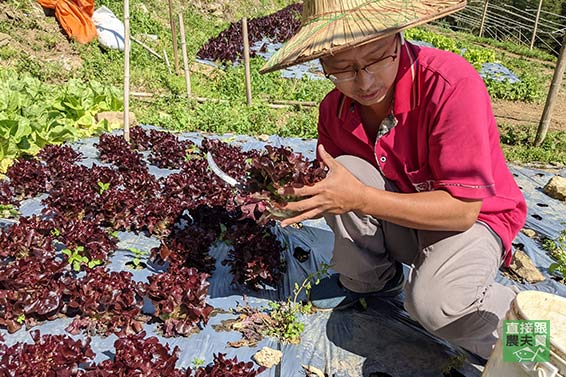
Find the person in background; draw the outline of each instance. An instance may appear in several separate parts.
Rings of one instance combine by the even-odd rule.
[[[405,310],[428,331],[487,359],[497,339],[497,332],[516,292],[494,281],[501,263],[509,264],[512,254],[512,241],[526,220],[526,203],[506,164],[499,142],[499,135],[487,90],[477,71],[460,56],[453,53],[416,45],[405,40],[401,31],[462,9],[466,0],[428,1],[304,0],[301,29],[264,66],[260,72],[269,72],[318,58],[326,76],[336,86],[322,101],[319,111],[317,158],[329,168],[328,177],[313,186],[285,189],[284,193],[304,197],[283,207],[299,214],[281,221],[282,226],[323,216],[334,232],[335,240],[331,267],[336,272],[313,287],[309,298],[313,305],[323,311],[350,307],[362,298],[395,296],[405,289]],[[402,263],[410,267],[406,283]]]

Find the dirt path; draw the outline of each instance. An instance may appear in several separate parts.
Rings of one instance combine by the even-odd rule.
[[[499,123],[523,125],[532,125],[538,127],[545,105],[544,101],[539,104],[533,103],[516,102],[503,100],[492,100],[494,113]],[[551,121],[549,128],[551,130],[561,130],[566,131],[566,83],[563,79],[563,84],[553,110]]]

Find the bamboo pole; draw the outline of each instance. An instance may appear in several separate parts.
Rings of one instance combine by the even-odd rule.
[[[165,49],[163,51],[163,57],[164,55],[166,65],[168,69],[169,74],[173,73],[171,71],[171,67],[167,53]]]
[[[244,60],[245,68],[245,83],[246,89],[247,105],[251,107],[252,101],[251,81],[250,68],[249,43],[248,34],[248,30],[247,19],[245,16],[242,20],[243,47]]]
[[[541,11],[542,4],[542,0],[539,0],[539,3],[537,12],[534,24],[534,27],[530,44],[530,48],[532,51],[536,37],[537,29],[540,15]]]
[[[479,37],[483,37],[484,28],[485,24],[485,19],[486,19],[489,1],[490,0],[485,0],[484,8],[483,9],[481,21],[480,26]]]
[[[191,92],[190,73],[188,64],[188,60],[186,46],[185,32],[184,25],[183,15],[179,13],[179,25],[181,37],[181,43],[183,59],[185,79],[186,87],[187,97],[190,98],[192,94]]]
[[[161,60],[163,60],[163,58],[154,50],[141,41],[133,37],[130,37],[133,41],[139,44],[149,52],[153,55]]]
[[[534,144],[536,146],[540,146],[543,142],[547,133],[555,103],[556,102],[566,67],[566,33],[565,35],[562,44],[551,84],[539,126],[537,132]]]
[[[179,70],[178,52],[177,41],[177,36],[175,22],[173,15],[173,11],[172,0],[168,0],[169,14],[170,23],[172,35],[173,49],[174,57],[175,71],[176,75]]]
[[[129,0],[124,0],[124,98],[124,114],[123,119],[124,123],[123,127],[124,131],[124,137],[127,142],[131,141],[130,140],[129,119],[129,101],[130,79],[130,23],[129,4]]]

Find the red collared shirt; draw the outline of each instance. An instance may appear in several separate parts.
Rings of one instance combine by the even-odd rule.
[[[379,169],[386,178],[395,182],[399,190],[406,193],[435,190],[445,190],[455,197],[465,199],[483,199],[483,204],[478,219],[488,225],[501,239],[505,252],[505,264],[509,265],[511,258],[511,243],[525,222],[527,210],[525,200],[507,166],[499,142],[499,135],[492,109],[489,95],[482,79],[473,67],[461,57],[453,53],[431,48],[419,47],[405,41],[402,48],[396,81],[393,111],[397,124],[373,144],[368,138],[361,122],[357,104],[336,89],[330,92],[320,104],[318,131],[319,141],[332,156],[353,155],[363,158]]]

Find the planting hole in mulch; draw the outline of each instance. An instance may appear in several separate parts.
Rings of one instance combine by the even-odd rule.
[[[295,247],[293,255],[295,259],[302,263],[308,260],[310,255],[310,250],[306,250],[301,247],[297,246],[299,247]]]
[[[142,270],[146,268],[147,267],[146,263],[139,261],[141,262],[137,262],[129,261],[130,262],[126,262],[126,266],[131,269],[138,270]]]

